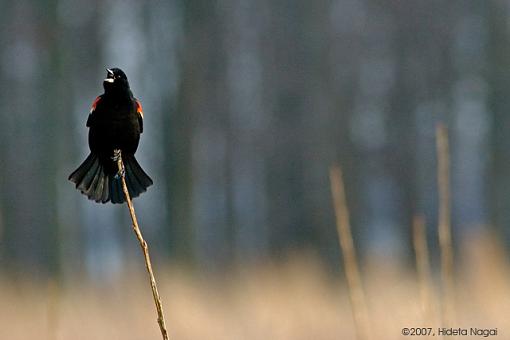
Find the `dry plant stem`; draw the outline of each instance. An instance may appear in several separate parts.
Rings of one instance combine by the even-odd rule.
[[[336,218],[337,231],[344,261],[344,267],[349,289],[352,310],[356,327],[357,339],[362,340],[370,339],[370,328],[368,314],[358,266],[350,227],[349,216],[340,166],[334,166],[330,168],[330,176],[331,188]]]
[[[413,219],[413,243],[416,259],[416,264],[420,291],[421,305],[423,313],[423,321],[426,324],[433,324],[432,305],[432,285],[431,272],[429,258],[429,254],[426,233],[426,225],[423,216],[415,216]]]
[[[125,175],[120,176],[122,182],[122,186],[131,217],[133,230],[139,242],[143,252],[147,271],[149,275],[152,293],[158,316],[157,319],[162,336],[164,340],[168,340],[168,333],[166,328],[164,314],[161,299],[159,295],[155,278],[153,272],[147,242],[145,241],[139,228],[135,212],[126,184]],[[119,173],[124,174],[124,166],[123,164],[120,150],[116,152],[116,156]]]
[[[438,233],[440,246],[441,256],[442,296],[442,318],[444,327],[449,327],[454,325],[455,319],[454,289],[453,254],[450,215],[451,217],[450,204],[450,161],[448,137],[448,133],[446,127],[439,123],[436,129],[437,157],[438,171],[437,175],[439,198],[439,212]]]

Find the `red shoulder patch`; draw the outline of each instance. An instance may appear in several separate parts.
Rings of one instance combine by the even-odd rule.
[[[140,101],[136,99],[135,102],[136,100],[136,109],[137,113],[141,116],[142,120],[144,118],[143,115],[143,111],[142,106]]]
[[[98,96],[94,101],[91,108],[90,113],[91,113],[95,110],[98,103],[101,99],[101,96]]]

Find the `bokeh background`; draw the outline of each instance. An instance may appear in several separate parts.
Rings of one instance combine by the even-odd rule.
[[[355,338],[343,273],[328,176],[329,166],[337,161],[343,168],[354,238],[367,288],[368,303],[378,338],[399,339],[401,327],[440,324],[422,322],[416,285],[410,221],[417,213],[426,217],[434,274],[438,267],[435,126],[440,121],[448,127],[451,146],[452,220],[456,270],[461,278],[458,292],[479,301],[458,317],[468,326],[505,327],[503,313],[510,311],[507,257],[510,216],[510,4],[505,1],[292,0],[140,1],[21,0],[0,2],[0,232],[1,294],[0,335],[1,339],[25,339],[30,334],[47,334],[47,338],[126,339],[157,338],[157,327],[140,251],[132,233],[126,206],[93,204],[66,179],[88,154],[86,119],[93,99],[101,93],[106,67],[120,67],[127,73],[133,92],[143,103],[146,128],[136,157],[156,183],[134,202],[141,226],[149,245],[168,314],[169,331],[178,339],[324,339]]]

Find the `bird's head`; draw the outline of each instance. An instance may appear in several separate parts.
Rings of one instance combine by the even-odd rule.
[[[127,77],[123,71],[121,69],[117,68],[110,68],[112,69],[107,68],[107,77],[103,80],[103,85],[106,91],[113,89],[129,89],[129,85]]]

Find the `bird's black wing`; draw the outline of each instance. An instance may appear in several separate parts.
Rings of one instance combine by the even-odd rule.
[[[90,127],[92,123],[93,115],[94,111],[95,111],[98,104],[102,97],[103,96],[98,96],[94,101],[91,107],[89,116],[88,117],[86,125],[88,127]]]

